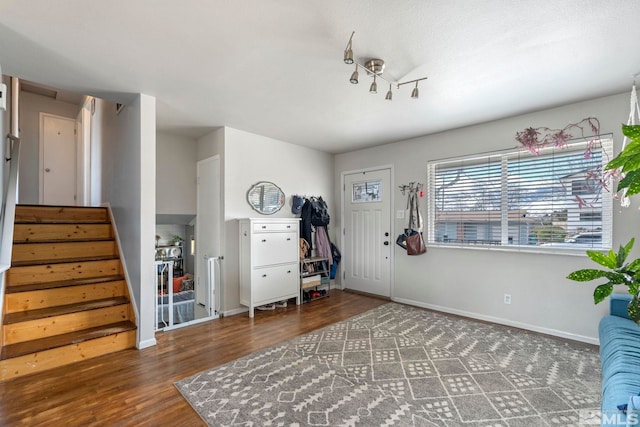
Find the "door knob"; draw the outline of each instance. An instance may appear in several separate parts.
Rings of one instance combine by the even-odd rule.
[[[46,172],[50,172],[50,168],[46,168],[45,171]]]

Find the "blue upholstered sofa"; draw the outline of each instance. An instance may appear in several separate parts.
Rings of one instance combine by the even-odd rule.
[[[627,316],[627,306],[632,297],[627,294],[612,294],[610,298],[610,315],[604,317],[599,323],[600,356],[602,371],[602,426],[613,426],[626,425],[627,417],[616,407],[628,403],[631,397],[640,395],[640,327]],[[631,415],[630,411],[629,419],[630,425],[639,425],[640,421],[635,420],[637,414]]]

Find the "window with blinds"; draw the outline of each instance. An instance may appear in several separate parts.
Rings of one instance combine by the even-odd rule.
[[[574,142],[560,148],[544,148],[538,156],[522,150],[513,150],[428,162],[428,242],[433,245],[521,248],[547,250],[558,248],[564,250],[592,248],[607,249],[611,247],[612,196],[609,183],[604,182],[602,173],[606,164],[612,157],[612,137],[602,137],[596,143]]]

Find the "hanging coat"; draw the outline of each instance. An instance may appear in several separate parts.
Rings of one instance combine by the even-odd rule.
[[[306,240],[309,245],[309,249],[307,253],[308,258],[311,254],[311,249],[313,249],[312,236],[311,211],[312,210],[311,203],[307,198],[302,206],[301,213],[301,220],[300,237]]]
[[[325,226],[316,226],[316,255],[320,257],[324,257],[329,258],[329,266],[333,265],[333,260],[331,248],[331,243],[328,236],[327,230]]]

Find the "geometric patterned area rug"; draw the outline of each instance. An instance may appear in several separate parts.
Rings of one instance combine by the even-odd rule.
[[[207,424],[214,426],[394,426],[495,427],[578,426],[583,414],[598,410],[600,403],[600,364],[597,350],[588,346],[497,325],[493,325],[389,302],[375,309],[177,382],[176,387]]]

